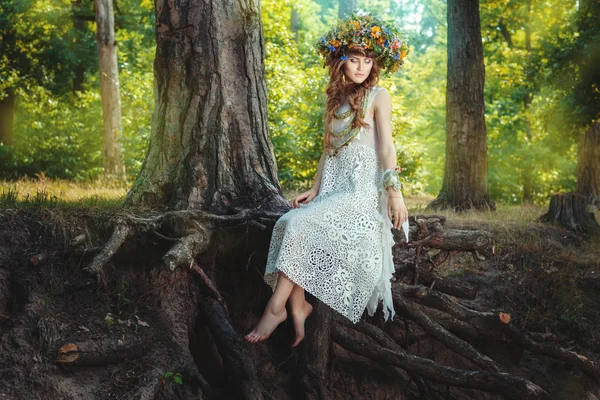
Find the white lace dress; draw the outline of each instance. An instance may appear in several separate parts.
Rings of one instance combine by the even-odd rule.
[[[327,156],[324,163],[319,193],[310,203],[291,210],[281,217],[275,225],[270,245],[265,274],[266,281],[272,284],[276,281],[276,273],[281,270],[295,283],[355,323],[359,321],[365,309],[372,315],[376,311],[379,301],[383,300],[385,318],[394,316],[390,280],[394,271],[391,248],[394,242],[391,231],[392,226],[387,215],[387,195],[383,196],[380,187],[381,169],[378,152],[378,138],[376,124],[371,116],[364,120],[370,125],[361,129],[358,135],[335,153]],[[369,91],[365,115],[372,115],[371,103],[381,88],[376,86]],[[336,132],[341,132],[349,122],[335,120],[331,128]]]

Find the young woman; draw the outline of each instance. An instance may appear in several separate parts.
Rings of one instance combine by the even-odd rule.
[[[304,323],[313,308],[305,299],[305,289],[354,323],[360,319],[365,309],[372,315],[382,299],[386,318],[394,316],[390,280],[394,271],[391,250],[393,243],[391,228],[399,228],[409,217],[402,197],[396,164],[396,151],[392,137],[391,108],[390,96],[386,89],[376,86],[381,68],[393,73],[402,65],[407,49],[395,27],[386,25],[372,15],[355,13],[335,26],[318,44],[319,53],[323,56],[330,75],[330,82],[327,88],[325,147],[312,188],[292,200],[293,209],[280,218],[274,228],[265,274],[266,278],[276,278],[275,290],[256,328],[246,336],[247,341],[254,343],[267,339],[276,327],[287,318],[286,303],[288,299],[296,333],[294,347],[304,339]]]

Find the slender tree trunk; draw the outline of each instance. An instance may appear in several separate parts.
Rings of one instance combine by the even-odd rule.
[[[289,207],[281,195],[274,155],[267,129],[267,95],[264,77],[264,48],[259,1],[237,2],[229,0],[217,0],[207,1],[193,0],[183,3],[172,3],[166,0],[156,0],[157,48],[154,66],[155,78],[155,107],[149,151],[136,182],[128,194],[127,204],[164,205],[173,209],[184,209],[188,208],[225,211],[228,206],[280,209]]]
[[[600,207],[600,122],[596,121],[579,140],[578,145],[577,183],[577,192],[585,196],[587,203]]]
[[[6,146],[10,146],[13,145],[13,135],[14,113],[14,106],[15,96],[13,92],[9,90],[4,98],[0,100],[0,143]]]
[[[82,58],[83,58],[83,53],[81,50],[83,40],[82,38],[85,27],[85,20],[78,15],[81,8],[81,3],[72,2],[72,17],[74,33],[74,52],[78,60],[77,64],[74,71],[73,86],[73,91],[81,91],[85,75],[85,70]]]
[[[450,208],[461,210],[472,208],[481,209],[493,208],[494,203],[490,202],[487,175],[487,156],[486,129],[484,117],[484,83],[485,73],[483,57],[478,0],[449,0],[447,7],[448,31],[448,68],[446,102],[446,163],[442,189],[437,199],[430,203],[431,208]]]
[[[114,22],[113,4],[111,0],[94,0],[97,29],[98,54],[100,77],[100,89],[103,113],[104,133],[104,169],[106,174],[114,176],[125,181],[125,169],[122,159],[122,147],[121,140],[122,136],[121,111],[119,83]]]
[[[358,6],[358,1],[356,0],[340,0],[339,3],[338,18],[342,19],[343,18],[344,18],[353,12]]]
[[[529,160],[525,163],[525,167],[523,171],[523,203],[528,204],[533,203],[533,166],[531,160]],[[527,59],[528,65],[531,61],[532,45],[531,39],[532,37],[531,20],[531,9],[532,5],[531,0],[528,0],[527,5],[527,20],[525,26],[525,45],[528,57]],[[527,88],[528,91],[524,97],[523,102],[525,113],[529,109],[533,98],[533,94],[531,88]],[[527,149],[530,146],[532,137],[531,124],[527,115],[526,126],[526,134],[527,142],[525,145]],[[526,82],[532,82],[529,78]],[[529,65],[528,68],[528,73],[529,71]]]
[[[294,37],[297,44],[299,37],[299,16],[298,12],[296,8],[292,8],[291,15],[291,30],[294,34]]]

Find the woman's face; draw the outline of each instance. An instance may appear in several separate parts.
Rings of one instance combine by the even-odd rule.
[[[343,66],[345,76],[352,81],[357,84],[359,84],[366,80],[369,75],[373,65],[374,60],[366,56],[354,55],[350,55]]]

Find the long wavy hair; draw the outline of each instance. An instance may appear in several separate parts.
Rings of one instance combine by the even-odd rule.
[[[325,117],[325,131],[324,144],[326,150],[330,149],[330,125],[336,110],[347,100],[351,109],[355,114],[355,119],[350,123],[356,126],[369,126],[362,117],[363,111],[363,106],[364,98],[370,88],[376,85],[379,79],[380,69],[372,52],[368,51],[366,52],[361,49],[351,50],[348,56],[359,55],[368,57],[372,59],[373,64],[369,75],[361,84],[357,84],[345,76],[344,69],[344,64],[349,61],[336,57],[328,59],[325,65],[329,68],[330,80],[326,90],[327,97]]]

